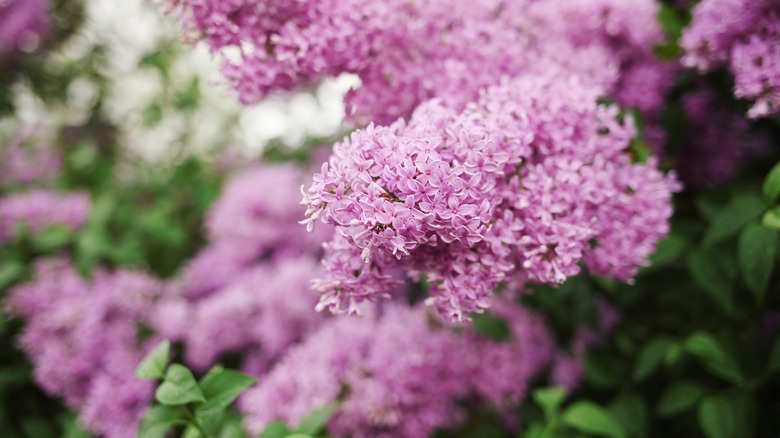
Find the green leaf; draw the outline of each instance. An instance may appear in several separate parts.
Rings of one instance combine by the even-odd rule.
[[[21,279],[24,274],[25,270],[24,265],[16,261],[4,262],[0,268],[0,291],[5,289],[20,279]]]
[[[224,369],[207,375],[201,381],[200,386],[207,400],[207,404],[223,408],[228,406],[245,390],[256,383],[257,379],[237,371]]]
[[[769,210],[763,215],[762,220],[762,225],[771,230],[780,231],[780,206],[773,208]]]
[[[259,436],[258,438],[284,438],[291,434],[292,432],[287,425],[280,421],[275,421],[268,424],[263,432]]]
[[[189,369],[179,364],[172,364],[168,368],[165,379],[157,389],[155,395],[157,400],[164,405],[181,405],[194,402],[206,402],[205,398],[194,377]]]
[[[35,248],[40,251],[47,252],[57,249],[67,244],[73,240],[73,232],[67,228],[62,226],[54,226],[46,229],[34,239]]]
[[[736,413],[737,408],[731,399],[724,395],[715,395],[703,399],[698,408],[698,420],[700,428],[707,438],[731,438],[735,436],[737,432],[736,427],[737,424]]]
[[[748,195],[743,195],[733,199],[721,210],[715,216],[705,235],[703,242],[705,246],[709,246],[719,242],[737,233],[742,226],[751,220],[757,217],[766,209],[766,205],[758,196]]]
[[[661,3],[660,6],[657,17],[661,26],[669,38],[673,40],[676,40],[680,38],[682,31],[685,25],[682,19],[674,8],[666,4]]]
[[[677,414],[686,410],[694,406],[705,393],[705,389],[697,383],[684,381],[676,383],[671,386],[663,393],[656,409],[659,416],[669,416]]]
[[[177,425],[183,425],[187,423],[184,419],[179,417],[178,412],[174,409],[168,406],[156,405],[149,409],[141,421],[137,437],[140,438],[163,438],[171,428]]]
[[[690,253],[687,259],[689,272],[696,284],[713,300],[717,303],[724,313],[731,315],[734,313],[734,305],[731,281],[721,269],[716,258],[709,252],[701,250],[697,250]]]
[[[778,162],[770,171],[764,181],[763,188],[763,194],[764,198],[770,205],[775,204],[780,196],[780,162]]]
[[[715,375],[725,378],[735,383],[741,383],[745,380],[735,361],[731,356],[727,354],[718,341],[711,334],[704,332],[697,332],[690,336],[685,342],[684,347],[686,351],[699,357],[706,368]]]
[[[654,371],[666,356],[667,351],[672,344],[669,339],[660,337],[654,339],[644,346],[639,353],[633,374],[634,381],[642,381]]]
[[[137,377],[144,379],[161,379],[165,377],[165,372],[170,350],[170,342],[166,340],[156,346],[140,363],[136,370]]]
[[[749,289],[754,294],[756,301],[761,302],[770,279],[772,275],[778,242],[778,233],[758,224],[751,224],[744,228],[740,235],[738,249],[738,264],[744,280]]]
[[[545,416],[549,419],[554,417],[557,413],[566,396],[566,390],[561,387],[552,387],[548,388],[541,388],[534,391],[532,396],[535,402],[542,408],[545,413]]]
[[[780,371],[780,338],[775,343],[771,351],[767,364],[767,372],[773,373],[779,371]]]
[[[472,316],[473,321],[472,324],[475,332],[495,341],[505,341],[511,339],[511,331],[505,320],[489,313],[484,313],[480,314],[476,314]]]
[[[609,410],[627,432],[632,436],[647,436],[647,408],[642,398],[635,394],[625,393],[613,401],[609,406]]]
[[[670,263],[680,257],[689,246],[689,240],[683,237],[675,234],[670,234],[667,238],[659,242],[654,253],[650,258],[651,265],[646,270],[657,268]]]
[[[606,410],[600,406],[588,401],[580,401],[567,408],[562,415],[562,422],[566,425],[579,431],[591,434],[616,438],[623,438],[626,434],[622,427],[612,415]]]
[[[295,432],[312,435],[319,434],[324,428],[326,424],[337,410],[338,406],[336,403],[329,403],[321,408],[313,410],[310,414],[301,420]]]
[[[206,403],[196,409],[196,417],[207,434],[211,435],[215,435],[219,428],[225,410],[243,391],[256,382],[255,378],[236,371],[223,369],[213,372],[211,372],[204,377],[200,383],[200,387],[206,399]]]

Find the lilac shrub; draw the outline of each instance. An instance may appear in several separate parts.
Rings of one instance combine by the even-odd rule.
[[[596,104],[601,89],[583,83],[574,75],[524,76],[488,89],[477,102],[459,114],[434,101],[419,107],[407,124],[402,119],[389,126],[369,126],[334,146],[334,155],[316,176],[304,199],[307,227],[311,228],[316,220],[335,225],[342,236],[336,239],[326,253],[327,276],[315,285],[322,294],[320,306],[338,312],[358,313],[360,304],[386,295],[391,280],[387,270],[404,266],[413,275],[424,274],[432,284],[431,298],[442,313],[457,320],[489,307],[493,288],[510,279],[525,284],[558,284],[579,272],[581,260],[595,273],[623,280],[630,280],[668,230],[671,191],[678,189],[673,176],[664,177],[652,164],[634,164],[625,150],[636,133],[631,118],[619,119],[617,107]]]
[[[702,72],[726,65],[734,76],[734,93],[736,97],[756,101],[747,114],[752,118],[764,117],[780,111],[780,3],[776,0],[705,0],[693,7],[693,23],[686,29],[680,42],[686,53],[682,60],[683,64]]]

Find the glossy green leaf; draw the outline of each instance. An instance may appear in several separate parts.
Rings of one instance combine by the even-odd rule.
[[[698,419],[699,427],[707,438],[732,438],[736,436],[737,430],[737,407],[732,400],[725,395],[715,395],[703,399],[699,405],[698,410]]]
[[[258,438],[284,438],[293,433],[287,425],[280,421],[273,421],[267,425],[263,432],[260,434]]]
[[[534,391],[532,395],[534,400],[543,410],[548,419],[555,416],[566,397],[566,390],[561,387],[551,387],[549,388],[541,388]]]
[[[701,250],[697,250],[690,253],[687,259],[689,272],[695,283],[727,314],[733,314],[734,310],[734,305],[733,286],[727,275],[722,271],[717,260],[714,255],[706,251]]]
[[[206,399],[206,403],[198,407],[196,411],[196,416],[198,420],[207,434],[212,435],[216,434],[223,417],[225,409],[246,389],[257,381],[255,378],[236,371],[222,369],[214,372],[211,372],[204,377],[200,383],[200,387]]]
[[[171,428],[178,425],[183,425],[187,423],[184,419],[179,417],[178,411],[168,406],[156,405],[149,409],[140,422],[137,438],[163,438]]]
[[[765,203],[757,196],[749,194],[734,198],[721,210],[716,214],[704,237],[704,246],[712,245],[734,235],[748,222],[753,219],[758,217],[766,208]]]
[[[771,277],[774,266],[778,241],[778,233],[759,224],[752,224],[745,227],[740,234],[738,249],[738,264],[745,283],[758,301],[761,302]]]
[[[640,350],[633,373],[633,379],[636,381],[642,381],[653,372],[664,359],[669,348],[673,342],[666,338],[654,338]]]
[[[770,353],[766,368],[768,372],[775,372],[780,371],[780,338],[775,343]]]
[[[568,408],[562,414],[561,421],[567,426],[585,433],[614,438],[621,438],[627,435],[625,431],[612,414],[602,407],[594,403],[587,401],[579,401]]]
[[[505,341],[511,339],[512,336],[510,328],[505,320],[489,313],[484,313],[480,314],[476,314],[472,316],[473,321],[472,322],[474,331],[490,339],[497,341]]]
[[[144,379],[161,379],[165,377],[165,371],[170,351],[170,342],[166,340],[156,346],[140,363],[136,370],[137,377]]]
[[[609,405],[609,409],[613,416],[622,426],[625,431],[631,436],[641,437],[647,436],[648,424],[648,416],[647,407],[643,398],[636,394],[630,393],[624,393],[617,398]]]
[[[740,383],[745,380],[734,358],[729,355],[715,338],[711,334],[704,332],[697,332],[690,336],[685,342],[684,347],[686,351],[700,358],[703,364],[709,371],[718,376],[722,377],[735,383]]]
[[[669,416],[677,414],[686,410],[694,406],[705,393],[704,387],[697,383],[684,381],[676,383],[671,386],[663,393],[655,411],[661,416]]]
[[[763,188],[763,194],[764,198],[770,205],[775,204],[780,196],[780,161],[770,170],[764,181]]]
[[[769,210],[763,215],[762,220],[762,225],[768,229],[776,231],[780,231],[780,205]]]
[[[314,410],[308,415],[301,420],[295,432],[312,435],[319,434],[336,411],[339,406],[335,403],[331,403]]]
[[[157,389],[156,394],[156,399],[161,403],[165,405],[181,405],[194,402],[206,402],[205,398],[197,382],[189,369],[179,364],[172,364],[168,368],[165,379]]]

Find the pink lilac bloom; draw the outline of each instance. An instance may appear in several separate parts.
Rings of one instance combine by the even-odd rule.
[[[184,28],[196,39],[204,41],[223,58],[223,73],[236,89],[240,100],[245,103],[255,102],[272,92],[299,89],[324,78],[351,72],[360,78],[361,86],[346,95],[348,120],[358,125],[390,123],[399,117],[408,117],[419,104],[435,97],[457,111],[478,98],[481,89],[498,83],[502,78],[530,72],[544,72],[549,68],[563,68],[632,98],[639,98],[637,105],[652,106],[665,91],[666,68],[652,57],[652,47],[664,39],[655,17],[659,6],[654,1],[622,2],[614,0],[588,1],[538,1],[472,0],[455,2],[451,0],[393,1],[318,0],[306,2],[255,0],[216,1],[212,0],[167,1],[180,15]],[[642,80],[617,82],[621,70],[636,71],[635,77]]]
[[[411,307],[390,303],[377,308],[364,318],[338,318],[330,320],[320,330],[292,349],[241,401],[247,428],[255,435],[273,420],[280,420],[294,426],[312,410],[337,401],[338,410],[327,426],[329,432],[337,436],[368,437],[426,437],[436,429],[457,426],[464,418],[463,401],[475,398],[504,409],[517,406],[524,396],[527,386],[549,360],[552,350],[551,338],[540,318],[514,305],[498,306],[500,317],[506,317],[513,337],[505,342],[494,341],[474,334],[468,326],[456,328],[428,313],[424,307]]]
[[[529,383],[551,363],[555,345],[543,318],[520,306],[503,299],[497,301],[491,309],[491,314],[507,322],[511,335],[509,340],[500,342],[490,341],[472,331],[465,334],[465,338],[461,343],[465,350],[462,354],[462,358],[467,361],[468,375],[472,385],[472,391],[481,399],[487,401],[497,409],[509,412],[518,407],[526,397]]]
[[[312,310],[318,298],[310,290],[310,279],[320,268],[313,257],[297,257],[258,265],[241,273],[226,287],[190,305],[190,316],[186,321],[187,330],[184,339],[187,363],[199,370],[204,370],[216,363],[218,359],[228,353],[237,352],[253,352],[253,374],[263,371],[291,345],[299,340],[321,324],[324,318]]]
[[[40,143],[36,143],[30,132],[23,132],[27,130],[31,131],[36,128],[31,126],[26,129],[22,129],[9,141],[0,145],[0,185],[8,186],[19,185],[42,184],[50,183],[57,175],[61,165],[59,156],[53,147]]]
[[[0,0],[0,55],[7,56],[15,54],[21,51],[28,51],[35,49],[48,32],[50,26],[49,11],[49,0]]]
[[[148,324],[147,317],[164,290],[163,284],[141,273],[121,270],[111,273],[104,271],[95,272],[90,280],[80,277],[66,260],[44,260],[36,265],[36,280],[12,289],[7,305],[10,313],[26,318],[26,325],[18,341],[34,365],[34,378],[37,384],[52,396],[62,397],[68,406],[79,413],[81,422],[95,434],[112,438],[134,437],[136,433],[138,422],[152,401],[153,382],[136,380],[133,370],[158,339],[142,337],[141,327]]]
[[[184,269],[183,278],[185,293],[192,298],[204,296],[227,285],[244,271],[249,269],[263,259],[294,257],[303,254],[318,254],[323,241],[329,236],[330,230],[325,229],[313,234],[303,232],[297,222],[300,217],[300,206],[298,200],[298,188],[304,182],[305,172],[301,167],[289,164],[279,165],[256,165],[243,170],[229,178],[222,193],[208,212],[205,222],[205,231],[211,243],[194,257]]]
[[[700,88],[682,97],[682,107],[685,112],[687,127],[687,135],[679,153],[678,171],[682,181],[691,188],[711,187],[724,183],[735,174],[741,164],[748,159],[760,156],[770,149],[771,141],[770,137],[764,133],[755,129],[741,114],[732,110],[710,88]]]
[[[704,0],[693,7],[692,23],[685,31],[681,40],[681,45],[686,52],[682,60],[684,66],[694,67],[702,73],[721,66],[729,67],[735,79],[734,93],[736,97],[756,101],[747,114],[752,118],[764,117],[776,113],[780,108],[780,38],[780,0]]]
[[[38,189],[24,193],[10,195],[0,198],[0,244],[11,240],[19,226],[25,226],[28,231],[34,234],[39,233],[50,227],[58,226],[74,231],[80,228],[87,220],[90,210],[90,200],[88,195],[84,193],[59,194],[42,189]]]
[[[326,249],[326,275],[314,284],[321,294],[320,309],[359,314],[361,303],[388,295],[389,269],[405,268],[414,278],[423,273],[432,284],[430,302],[449,318],[460,319],[489,307],[493,288],[506,280],[555,285],[580,272],[579,262],[584,259],[597,273],[627,281],[634,274],[660,238],[667,234],[671,192],[679,188],[672,175],[664,176],[651,163],[634,165],[625,149],[636,134],[631,117],[619,117],[618,107],[596,103],[602,89],[583,83],[577,76],[563,74],[523,76],[487,89],[478,102],[457,113],[434,100],[418,108],[407,124],[402,119],[389,126],[370,125],[334,146],[333,156],[322,167],[304,197],[308,229],[317,221],[335,225],[340,235]],[[620,231],[628,217],[640,227],[628,233]]]

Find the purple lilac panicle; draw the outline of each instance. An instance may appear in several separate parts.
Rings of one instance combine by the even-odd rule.
[[[78,192],[62,195],[46,190],[38,189],[24,193],[11,195],[0,198],[0,243],[4,243],[12,238],[17,227],[23,225],[31,232],[35,234],[42,232],[48,227],[59,226],[73,231],[79,229],[87,220],[90,210],[90,200],[87,194]]]
[[[507,318],[513,338],[503,343],[477,336],[470,327],[460,327],[466,333],[460,333],[419,306],[411,308],[393,303],[376,308],[364,318],[339,318],[331,320],[318,332],[291,350],[261,382],[243,397],[241,404],[249,431],[256,434],[271,421],[282,420],[294,426],[313,409],[336,401],[340,403],[338,411],[328,423],[328,431],[338,436],[367,437],[426,437],[435,429],[455,426],[463,420],[462,401],[475,398],[489,403],[502,410],[516,408],[525,395],[527,385],[549,361],[553,350],[551,338],[542,319],[513,304],[503,302],[496,308],[499,316]]]
[[[34,363],[34,379],[49,395],[62,397],[68,406],[80,412],[80,418],[84,425],[96,434],[112,438],[135,437],[138,422],[152,400],[153,382],[136,380],[134,370],[145,354],[156,343],[156,339],[143,340],[140,336],[140,326],[148,323],[147,318],[163,290],[163,285],[143,274],[130,271],[96,272],[91,280],[80,277],[65,259],[41,261],[36,267],[36,281],[16,287],[11,291],[8,305],[10,312],[26,318],[26,326],[19,339],[19,344]]]
[[[488,307],[493,289],[502,281],[517,279],[526,283],[558,284],[579,272],[579,262],[584,258],[597,273],[625,280],[631,277],[667,230],[671,192],[678,188],[673,176],[665,177],[650,164],[633,164],[625,150],[635,134],[631,118],[619,120],[617,107],[596,104],[602,89],[584,84],[577,76],[559,75],[521,77],[487,89],[478,102],[459,114],[433,101],[417,109],[407,125],[402,119],[389,126],[369,126],[336,145],[331,160],[323,165],[304,198],[308,229],[318,220],[335,225],[341,236],[329,246],[325,263],[328,273],[314,285],[322,293],[320,308],[357,313],[362,302],[387,295],[388,269],[404,266],[414,275],[424,273],[431,284],[431,301],[444,314],[457,320]],[[639,226],[627,234],[619,231],[628,216]],[[638,210],[645,215],[633,219]]]
[[[692,24],[685,30],[681,40],[681,45],[686,53],[682,60],[685,66],[694,67],[701,71],[708,71],[720,66],[728,66],[735,78],[734,94],[737,97],[756,101],[747,114],[752,118],[764,117],[780,111],[780,0],[704,0],[694,7]]]

